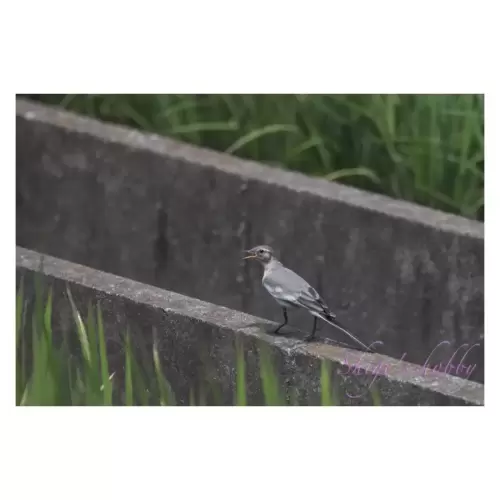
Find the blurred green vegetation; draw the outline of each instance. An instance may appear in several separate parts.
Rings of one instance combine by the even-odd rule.
[[[62,339],[54,339],[52,325],[53,303],[51,290],[46,291],[41,280],[35,282],[35,299],[29,303],[25,296],[23,281],[18,286],[16,308],[16,405],[31,406],[65,406],[156,405],[167,406],[176,405],[178,398],[165,376],[157,346],[157,332],[153,331],[153,348],[146,362],[133,347],[130,340],[130,332],[126,331],[123,336],[122,356],[124,360],[123,373],[120,373],[121,383],[117,383],[114,373],[110,372],[101,310],[99,305],[89,304],[86,317],[82,317],[68,287],[67,294],[73,314],[73,327],[66,331]],[[272,363],[272,352],[263,343],[259,350],[260,374],[264,404],[270,406],[297,404],[295,400],[287,401],[284,388],[280,384]],[[247,383],[245,354],[241,344],[236,340],[236,380],[233,405],[247,406]],[[340,401],[331,380],[330,368],[325,362],[320,370],[321,404],[325,406],[338,405]],[[197,381],[191,381],[190,405],[206,405],[209,395],[219,405],[222,396],[219,388],[208,386],[197,387]],[[376,387],[370,387],[373,405],[381,405],[380,396]]]
[[[482,95],[166,95],[111,95],[30,95],[36,99],[104,120],[127,125],[275,166],[306,173],[478,220],[484,220],[484,100]]]

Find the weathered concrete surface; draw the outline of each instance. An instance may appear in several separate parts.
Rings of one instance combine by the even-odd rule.
[[[18,284],[22,275],[27,297],[33,296],[33,276],[40,272],[45,278],[45,285],[53,287],[54,299],[53,303],[54,331],[71,328],[72,321],[69,303],[65,295],[65,286],[69,285],[80,311],[85,312],[89,302],[101,304],[106,336],[111,346],[111,370],[120,372],[123,366],[123,359],[117,346],[121,343],[120,336],[129,327],[133,343],[143,352],[151,352],[153,327],[157,328],[160,352],[165,373],[182,403],[188,402],[189,387],[197,387],[201,381],[211,381],[221,388],[221,404],[232,404],[235,384],[235,341],[239,338],[245,350],[250,403],[257,404],[261,402],[257,352],[260,341],[271,349],[277,371],[289,397],[294,393],[302,404],[316,405],[320,402],[319,368],[321,360],[330,360],[337,385],[338,395],[343,403],[352,405],[371,404],[369,388],[375,379],[384,405],[484,405],[484,389],[481,384],[389,358],[379,354],[365,354],[340,347],[322,344],[306,344],[299,340],[266,334],[276,325],[259,318],[68,262],[17,247],[16,251]]]
[[[252,314],[279,320],[281,312],[260,285],[260,268],[254,263],[240,260],[240,251],[256,244],[267,243],[279,250],[282,261],[316,286],[332,309],[366,343],[378,340],[384,343],[377,348],[384,353],[423,365],[431,354],[445,365],[471,348],[464,362],[477,367],[472,376],[479,381],[484,381],[483,310],[484,245],[482,224],[399,201],[227,156],[169,140],[106,124],[20,100],[17,105],[17,244],[45,253]],[[310,316],[298,314],[290,321],[302,328],[311,328]],[[341,339],[325,325],[320,334]]]

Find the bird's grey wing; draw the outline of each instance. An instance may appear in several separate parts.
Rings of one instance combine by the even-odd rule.
[[[328,318],[335,318],[335,314],[331,312],[326,304],[313,287],[309,285],[307,289],[301,292],[297,300],[300,305],[305,308],[311,311],[311,312],[315,312]]]
[[[268,274],[262,279],[262,283],[268,292],[284,307],[300,307],[297,301],[298,291],[303,285],[299,280],[303,279],[285,267],[279,267]]]
[[[263,281],[264,285],[271,295],[277,300],[285,301],[296,307],[302,307],[320,314],[331,314],[328,308],[315,289],[301,277],[291,270],[285,267],[280,267],[266,277]]]

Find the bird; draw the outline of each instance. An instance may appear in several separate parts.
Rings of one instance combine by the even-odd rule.
[[[343,326],[338,320],[336,316],[328,307],[315,289],[306,281],[292,270],[286,267],[276,258],[274,250],[270,246],[264,245],[259,245],[244,251],[244,259],[254,259],[262,264],[264,270],[262,280],[263,286],[282,308],[284,322],[278,326],[274,333],[278,334],[283,327],[288,324],[288,309],[302,308],[308,311],[314,318],[312,331],[304,340],[308,342],[315,338],[317,319],[321,319],[344,333],[359,346],[368,351],[373,352],[371,348],[367,346]]]

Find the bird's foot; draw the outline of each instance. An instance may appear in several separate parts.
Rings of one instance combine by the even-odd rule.
[[[305,343],[306,342],[310,342],[315,339],[315,335],[308,335],[308,336],[304,338]]]

